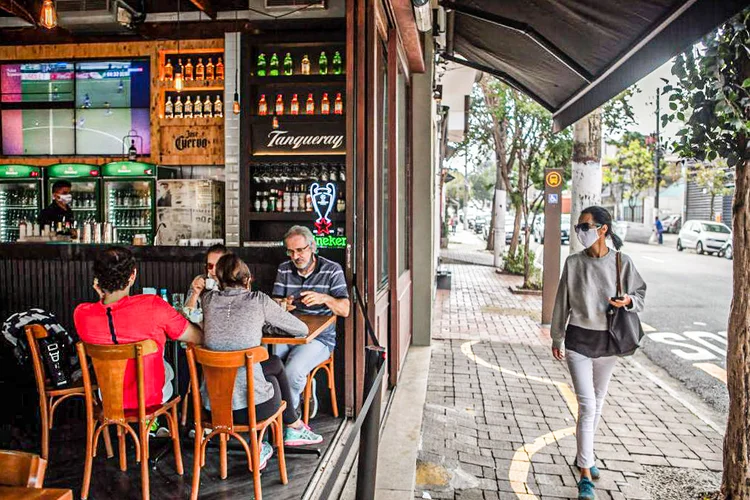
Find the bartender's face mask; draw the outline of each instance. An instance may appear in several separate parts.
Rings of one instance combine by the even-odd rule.
[[[64,204],[69,205],[72,201],[72,196],[70,188],[65,187],[60,189],[54,193],[55,199]]]

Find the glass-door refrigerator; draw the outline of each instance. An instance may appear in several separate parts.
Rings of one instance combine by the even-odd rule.
[[[42,180],[41,169],[33,166],[19,165],[0,165],[0,243],[15,242],[19,237],[19,222],[24,221],[32,223],[37,223],[42,205]]]
[[[88,222],[97,222],[101,221],[100,208],[100,171],[98,166],[83,164],[58,164],[46,167],[47,177],[46,185],[47,203],[51,203],[53,199],[52,194],[52,187],[58,180],[65,180],[70,181],[72,198],[71,207],[74,213],[74,219],[79,225]]]
[[[110,222],[117,231],[117,243],[132,244],[135,236],[140,235],[145,236],[147,244],[153,244],[155,219],[155,185],[157,170],[157,165],[138,162],[126,161],[107,163],[102,168],[103,190],[103,222]]]

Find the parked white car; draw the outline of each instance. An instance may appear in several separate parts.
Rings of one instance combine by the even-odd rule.
[[[679,233],[677,244],[677,250],[681,251],[686,248],[693,249],[699,254],[707,253],[711,254],[718,253],[722,248],[727,240],[731,239],[732,234],[730,228],[724,224],[710,221],[690,220],[685,223]]]

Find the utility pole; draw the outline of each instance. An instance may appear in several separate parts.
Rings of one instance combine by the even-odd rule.
[[[655,164],[654,168],[655,176],[655,196],[654,200],[655,216],[659,216],[659,195],[661,180],[661,171],[660,158],[661,154],[660,141],[660,88],[656,88],[656,125],[655,150]]]
[[[464,198],[463,221],[463,229],[468,232],[468,207],[469,197],[468,164],[468,144],[465,152],[464,161],[465,172],[464,179]]]

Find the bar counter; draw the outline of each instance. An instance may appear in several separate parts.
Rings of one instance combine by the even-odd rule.
[[[92,287],[93,278],[92,263],[98,252],[109,245],[24,243],[12,244],[0,244],[0,320],[4,321],[11,314],[36,307],[52,312],[66,329],[74,330],[72,317],[75,306],[81,302],[96,301],[97,297]],[[140,293],[143,287],[166,288],[170,298],[172,293],[187,293],[193,278],[202,272],[206,247],[159,246],[129,246],[136,256],[138,274],[133,293]],[[288,258],[281,246],[267,247],[234,247],[229,250],[239,255],[248,265],[254,277],[254,287],[270,294],[278,265]],[[344,250],[322,249],[320,255],[343,264]]]

